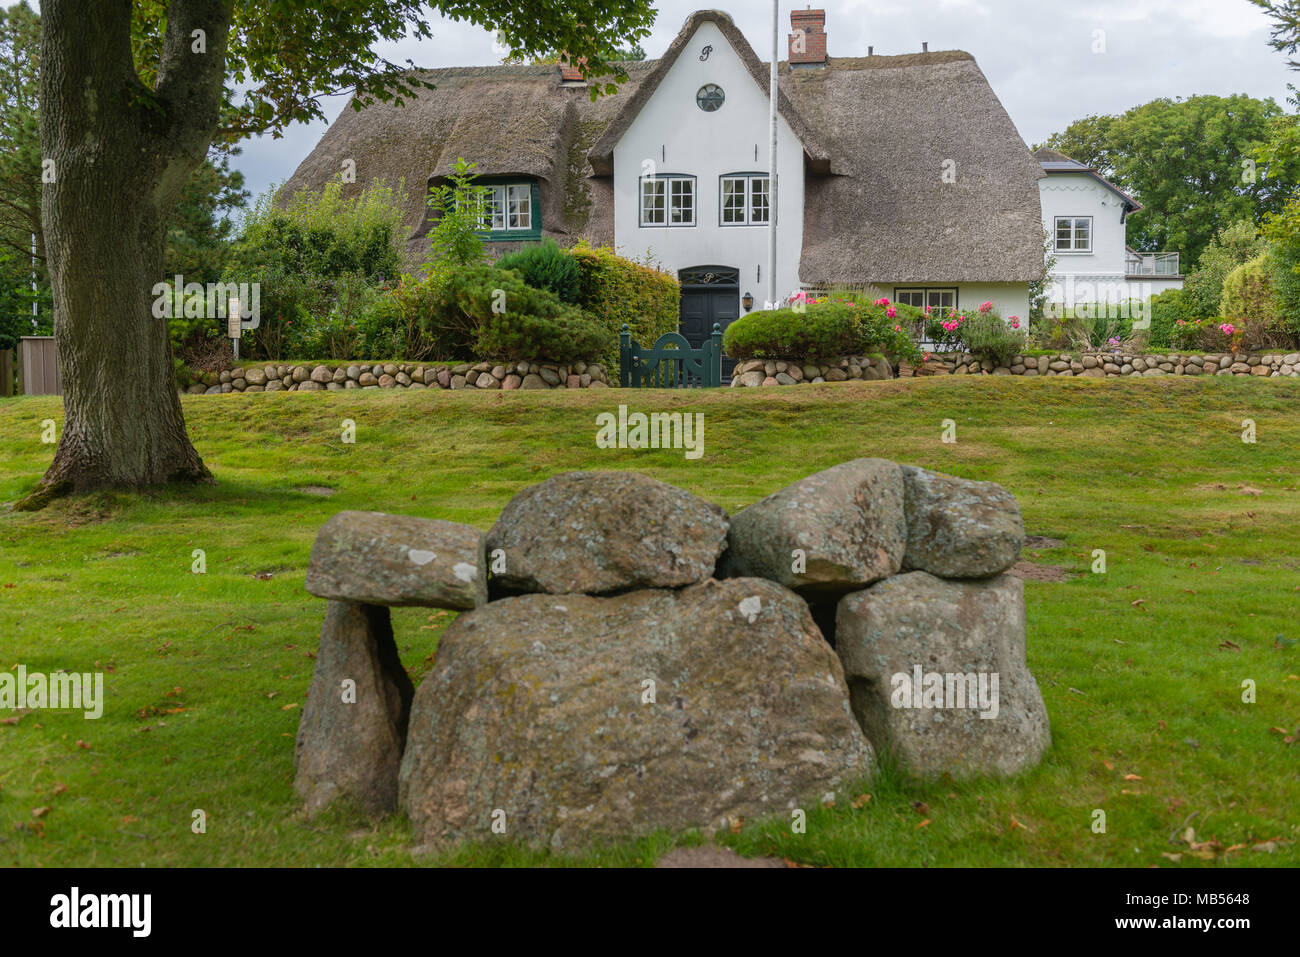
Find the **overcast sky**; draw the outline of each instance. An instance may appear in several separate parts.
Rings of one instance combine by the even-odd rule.
[[[865,55],[870,44],[878,54],[914,53],[927,41],[931,50],[963,49],[974,55],[1028,144],[1038,143],[1078,118],[1095,113],[1117,113],[1157,97],[1243,93],[1284,102],[1291,79],[1283,56],[1267,46],[1269,19],[1247,0],[825,0],[829,55],[845,57]],[[432,40],[380,46],[380,53],[400,63],[408,59],[423,67],[494,64],[501,60],[490,33],[479,28],[438,20]],[[327,124],[297,125],[282,140],[249,140],[237,162],[254,194],[288,177],[321,137]],[[764,0],[732,0],[713,4],[730,13],[763,60],[771,49],[770,3]],[[653,34],[642,43],[649,57],[660,57],[691,12],[707,4],[698,0],[660,0]],[[781,3],[782,55],[784,59],[790,9],[809,4]],[[327,105],[331,121],[347,103],[343,96]],[[1104,54],[1093,51],[1104,40]]]

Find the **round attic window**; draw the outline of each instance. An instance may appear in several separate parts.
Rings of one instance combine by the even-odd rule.
[[[714,84],[706,84],[697,92],[697,104],[702,111],[709,112],[715,112],[721,108],[725,100],[725,94],[721,87]]]

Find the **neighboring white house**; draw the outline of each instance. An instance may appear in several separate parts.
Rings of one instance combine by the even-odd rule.
[[[1138,253],[1127,244],[1127,218],[1143,206],[1093,169],[1054,150],[1041,149],[1035,154],[1047,176],[1039,182],[1044,228],[1057,261],[1048,293],[1048,302],[1069,308],[1078,303],[1104,302],[1118,304],[1131,300],[1145,301],[1163,290],[1183,287],[1179,252]]]
[[[971,55],[955,51],[844,58],[827,56],[824,10],[792,11],[788,59],[779,64],[777,209],[769,179],[769,70],[727,14],[705,9],[690,16],[661,59],[625,64],[629,77],[614,94],[591,99],[581,69],[569,64],[456,68],[421,73],[437,87],[405,102],[344,111],[286,185],[286,195],[301,187],[322,188],[351,160],[358,174],[349,194],[376,179],[404,183],[407,264],[414,269],[427,256],[431,216],[425,202],[428,187],[445,181],[459,157],[476,163],[480,181],[495,188],[485,240],[495,256],[543,238],[609,244],[628,257],[651,256],[682,282],[681,331],[694,343],[764,302],[768,287],[768,235],[775,215],[778,240],[777,295],[842,286],[876,286],[892,299],[921,306],[973,308],[990,299],[1005,317],[1027,317],[1029,286],[1042,270],[1040,180],[1045,176]]]

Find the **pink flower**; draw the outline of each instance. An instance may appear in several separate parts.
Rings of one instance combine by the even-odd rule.
[[[890,306],[887,311],[888,318],[896,318],[897,314],[896,307]]]
[[[898,332],[902,332],[902,330],[901,325],[896,325],[895,327],[895,331]]]
[[[979,306],[979,312],[982,314],[986,314],[993,309],[993,305],[991,301],[989,301]]]
[[[1231,324],[1223,324],[1219,326],[1219,327],[1222,332],[1228,335],[1232,335],[1236,332],[1235,327]]]

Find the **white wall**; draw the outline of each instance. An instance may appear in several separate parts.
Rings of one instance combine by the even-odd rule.
[[[766,171],[769,161],[768,99],[716,25],[708,21],[701,25],[669,72],[614,150],[615,244],[621,254],[638,258],[650,253],[672,272],[697,265],[719,265],[740,269],[740,294],[751,293],[760,309],[768,291],[768,228],[764,226],[720,226],[720,176],[728,173]],[[778,296],[785,297],[798,289],[798,268],[802,247],[804,186],[803,148],[783,118],[778,117]],[[647,160],[657,174],[687,173],[697,177],[696,225],[692,227],[640,227],[640,176]],[[696,105],[696,93],[706,83],[718,84],[727,96],[721,110],[707,114]],[[705,46],[714,48],[706,62],[698,59]]]
[[[1091,216],[1093,220],[1093,251],[1089,253],[1055,253],[1057,260],[1048,300],[1070,304],[1081,301],[1120,301],[1128,297],[1126,277],[1126,226],[1122,220],[1124,201],[1090,175],[1081,173],[1051,173],[1039,183],[1044,228],[1054,240],[1056,216]]]

